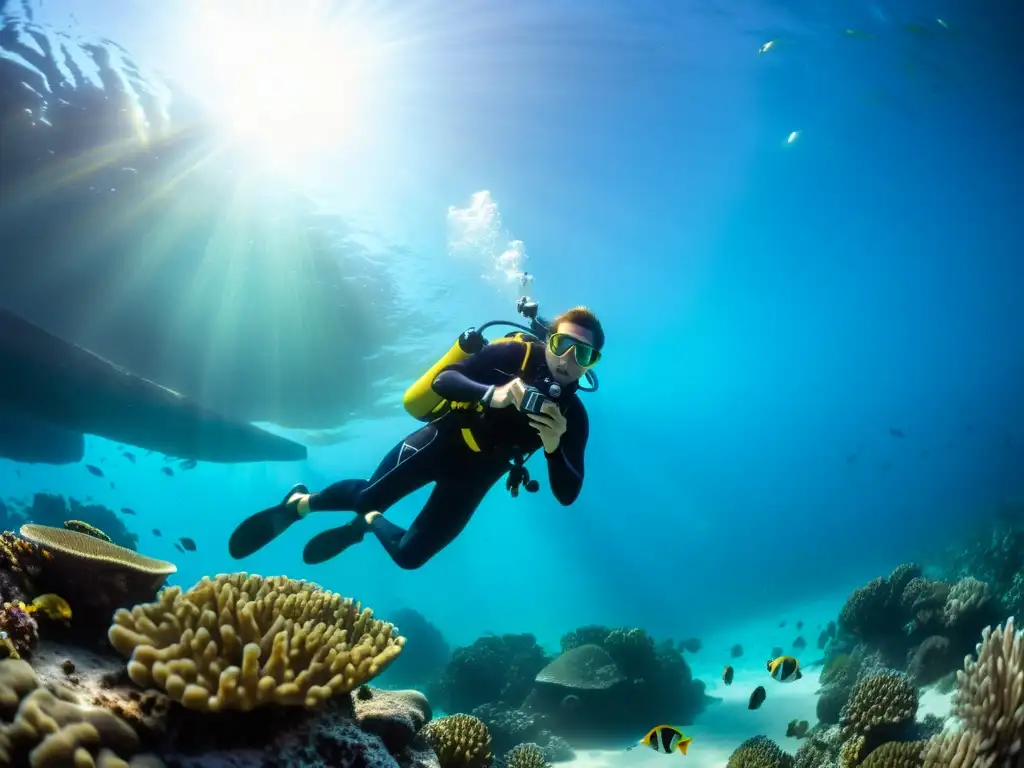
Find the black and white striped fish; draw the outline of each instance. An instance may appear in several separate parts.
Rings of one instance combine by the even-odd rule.
[[[667,725],[660,725],[651,729],[638,744],[626,749],[632,749],[636,746],[644,745],[661,754],[670,754],[677,751],[685,755],[693,737],[686,737],[684,733],[675,727]]]
[[[799,662],[794,657],[785,655],[768,661],[766,666],[772,678],[783,683],[793,682],[802,678]]]

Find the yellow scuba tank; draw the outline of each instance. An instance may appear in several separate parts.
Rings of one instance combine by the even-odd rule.
[[[444,415],[451,407],[450,403],[433,391],[432,384],[437,375],[445,368],[468,358],[482,349],[489,343],[504,343],[514,341],[528,345],[521,368],[525,371],[529,358],[530,342],[542,342],[548,337],[547,323],[538,317],[538,305],[524,296],[517,301],[516,309],[528,322],[528,326],[515,322],[496,320],[489,321],[477,328],[470,328],[463,332],[447,352],[428,370],[407,389],[403,397],[403,405],[406,411],[417,420],[430,422]],[[494,326],[508,326],[519,330],[488,342],[482,332]],[[597,380],[593,372],[588,370],[585,377],[590,387],[579,386],[581,391],[592,392],[597,390]]]
[[[450,404],[433,390],[432,385],[434,380],[440,372],[449,366],[471,357],[489,343],[500,343],[512,341],[529,342],[523,333],[518,333],[488,342],[476,328],[470,328],[464,332],[444,355],[407,389],[403,397],[403,406],[408,413],[418,420],[428,422],[444,415],[450,409]]]

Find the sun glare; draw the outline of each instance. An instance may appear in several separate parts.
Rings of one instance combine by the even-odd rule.
[[[299,163],[323,152],[354,152],[371,127],[370,84],[374,82],[384,46],[375,44],[368,33],[355,21],[330,18],[317,6],[295,3],[290,10],[270,9],[262,3],[240,4],[203,2],[195,23],[194,46],[189,52],[194,77],[199,78],[198,90],[233,143],[244,144],[275,165]]]

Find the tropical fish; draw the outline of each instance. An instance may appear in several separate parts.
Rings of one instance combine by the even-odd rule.
[[[700,639],[695,637],[692,637],[685,640],[681,643],[682,648],[688,652],[692,653],[696,653],[700,651],[702,647],[702,643]]]
[[[901,438],[905,437],[905,433],[900,428],[889,427],[889,433],[890,435],[897,438]]]
[[[742,645],[736,643],[731,649],[730,653],[732,658],[738,658],[742,656],[744,652]]]
[[[128,515],[134,515],[138,514],[132,509],[127,507],[122,507],[121,510],[122,513]]]
[[[182,547],[180,543],[174,542],[174,547],[180,552],[184,553],[185,551],[183,547]]]
[[[803,621],[799,620],[796,624],[796,628],[798,631],[802,629],[804,625]]]
[[[734,677],[735,672],[733,667],[730,665],[726,665],[723,671],[722,677],[723,681],[727,686],[732,684]]]
[[[122,455],[133,464],[137,463],[136,462],[136,457],[130,452],[125,451]]]
[[[796,638],[793,643],[793,647],[798,650],[802,650],[807,647],[807,643],[804,637],[801,635]]]
[[[31,604],[24,607],[25,612],[30,614],[41,613],[51,620],[58,620],[67,621],[71,619],[72,613],[70,605],[61,597],[53,593],[47,593],[38,596],[32,600]]]
[[[189,537],[181,537],[179,540],[181,544],[184,549],[191,552],[195,552],[197,548],[194,540]]]
[[[189,470],[194,469],[197,465],[197,459],[186,459],[181,461],[179,465],[182,470]]]
[[[161,530],[155,528],[151,530],[154,536],[161,537],[162,535]]]
[[[767,662],[766,667],[773,679],[783,683],[793,682],[802,678],[799,662],[793,656],[780,656]]]
[[[169,467],[164,466],[166,467],[161,467],[161,472],[170,477],[174,475],[174,474],[173,470]]]
[[[763,54],[769,51],[775,44],[776,40],[770,40],[764,44],[760,47],[758,53]]]
[[[632,749],[640,745],[645,745],[662,754],[670,754],[677,751],[685,755],[693,738],[687,737],[680,729],[667,725],[660,725],[651,729],[638,744],[626,749]]]
[[[764,686],[758,686],[751,694],[748,705],[748,709],[755,710],[759,708],[764,702],[766,698],[766,692]]]
[[[100,468],[96,466],[91,464],[87,464],[86,469],[93,475],[97,477],[104,477],[104,473]]]

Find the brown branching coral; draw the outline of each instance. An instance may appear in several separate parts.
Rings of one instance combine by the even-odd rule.
[[[850,699],[843,711],[841,721],[844,743],[841,754],[842,764],[848,766],[857,766],[878,746],[886,741],[900,740],[906,729],[914,723],[918,706],[917,689],[905,675],[897,673],[883,673],[863,678],[854,686]]]
[[[485,724],[479,719],[470,715],[456,714],[440,718],[429,723],[420,732],[437,755],[441,768],[489,768],[493,759],[490,749],[491,737]]]
[[[746,740],[733,752],[727,763],[727,768],[793,768],[794,758],[784,751],[772,740],[764,736],[759,735]]]
[[[81,706],[70,699],[61,698],[45,688],[40,688],[31,667],[24,661],[0,660],[0,711],[13,716],[13,722],[0,727],[0,765],[11,765],[24,762],[32,768],[48,768],[58,766],[73,766],[77,768],[114,768],[118,766],[161,766],[161,762],[150,756],[134,756],[140,750],[140,740],[132,728],[107,710]]]
[[[315,707],[332,696],[354,690],[384,670],[399,654],[405,639],[395,634],[393,625],[374,619],[371,609],[360,610],[359,604],[310,582],[240,573],[203,579],[186,593],[176,586],[164,590],[155,602],[117,611],[108,634],[111,644],[130,660],[127,673],[140,687],[158,687],[187,708],[200,710],[247,709],[267,704]]]
[[[967,730],[978,734],[977,750],[980,755],[1008,761],[1013,757],[1024,763],[1024,631],[1017,631],[1012,618],[1002,627],[983,629],[977,660],[967,657],[963,671],[957,673],[959,686],[954,698],[955,712]]]
[[[933,737],[926,743],[922,756],[923,760],[923,768],[991,768],[994,760],[979,755],[977,750],[978,738],[976,733],[965,731],[956,731],[943,733]]]

